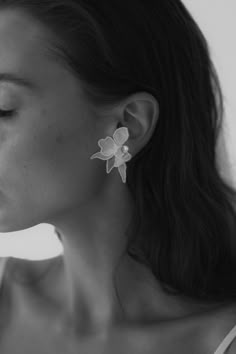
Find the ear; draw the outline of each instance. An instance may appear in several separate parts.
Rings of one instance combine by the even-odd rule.
[[[148,93],[144,92],[140,92],[130,96],[124,103],[123,101],[122,110],[123,114],[120,117],[119,124],[118,128],[122,126],[128,128],[129,132],[129,138],[127,143],[133,156],[139,152],[148,142],[151,138],[153,134],[156,127],[159,115],[159,105],[155,97]]]

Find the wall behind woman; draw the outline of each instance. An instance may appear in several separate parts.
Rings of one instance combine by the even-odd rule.
[[[236,26],[235,16],[236,10],[236,0],[182,0],[200,26],[208,41],[213,60],[216,66],[220,78],[224,96],[225,104],[225,119],[222,134],[219,139],[217,146],[218,165],[222,176],[236,186],[236,106],[235,93],[236,71],[236,40],[235,42]],[[54,257],[63,252],[63,248],[57,237],[53,226],[48,224],[41,224],[31,228],[17,232],[5,233],[0,233],[0,257],[10,256],[14,257],[30,259],[44,259]]]
[[[224,177],[236,187],[236,98],[236,91],[235,87],[236,81],[236,43],[235,39],[236,29],[235,17],[236,9],[236,0],[182,0],[197,21],[208,40],[213,60],[218,71],[223,91],[225,103],[225,117],[223,129],[223,133],[218,142],[217,151],[219,158],[220,170]]]

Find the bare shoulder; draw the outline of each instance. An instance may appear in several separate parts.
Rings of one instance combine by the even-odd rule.
[[[3,278],[5,277],[7,265],[9,261],[9,257],[0,257],[0,287],[2,290],[3,284]]]
[[[214,354],[224,339],[236,324],[236,300],[235,303],[216,305],[211,305],[207,308],[201,309],[197,312],[182,317],[166,325],[160,332],[161,338],[158,337],[157,345],[158,345],[158,341],[164,338],[165,346],[168,342],[168,337],[171,347],[173,343],[182,343],[179,352],[183,354],[192,352],[194,347],[194,353],[205,353]],[[236,354],[235,345],[228,354]],[[174,350],[172,346],[170,350]]]
[[[13,294],[15,289],[15,285],[25,285],[33,283],[33,279],[38,279],[42,275],[52,262],[51,259],[36,261],[29,260],[21,258],[11,257],[0,257],[0,303],[1,301],[0,307],[2,307],[2,303]]]
[[[215,311],[212,312],[209,317],[209,323],[208,321],[209,327],[208,343],[211,348],[210,352],[214,353],[229,333],[236,325],[236,300],[235,302],[221,307]],[[231,354],[236,353],[236,343],[234,340],[226,353]]]
[[[236,303],[232,304],[234,305],[229,306],[226,310],[225,315],[226,331],[224,329],[224,335],[223,339],[227,336],[232,329],[235,328],[236,324]],[[235,354],[236,352],[236,337],[234,334],[234,338],[227,350],[226,353],[229,354]]]
[[[230,354],[235,354],[236,352],[236,339],[234,339],[227,352],[225,353]]]
[[[236,352],[236,337],[231,344],[227,352],[225,353],[228,354],[235,354]]]
[[[33,281],[35,279],[37,279],[47,273],[47,272],[50,268],[54,264],[59,261],[62,257],[57,256],[49,259],[35,260],[25,259],[23,258],[9,257],[7,264],[7,272],[8,276],[11,280],[15,280],[19,282],[25,283]]]
[[[0,257],[0,270],[1,272],[4,271],[5,268],[7,263],[8,263],[10,257]]]

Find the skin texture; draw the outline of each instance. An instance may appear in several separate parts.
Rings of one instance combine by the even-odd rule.
[[[102,110],[92,106],[85,98],[79,81],[60,64],[48,56],[45,49],[47,33],[44,27],[27,15],[20,12],[11,10],[0,12],[0,72],[13,72],[32,81],[39,88],[31,90],[4,82],[0,82],[0,109],[17,109],[17,115],[0,120],[0,196],[1,200],[0,217],[0,232],[18,231],[42,223],[54,224],[61,234],[64,249],[63,266],[63,278],[61,292],[66,294],[60,304],[61,312],[57,311],[58,323],[70,322],[71,326],[90,330],[99,326],[106,328],[120,319],[122,311],[114,292],[113,276],[115,268],[124,250],[126,242],[125,231],[129,223],[133,204],[127,186],[123,184],[116,168],[107,176],[105,169],[105,162],[100,160],[90,160],[91,155],[100,150],[98,140],[112,135],[118,127],[125,126],[129,129],[130,137],[127,143],[133,156],[141,150],[152,136],[158,117],[158,104],[152,95],[142,92],[132,95],[118,105]],[[132,303],[138,306],[141,302],[132,299],[134,280],[140,266],[133,270],[126,282],[129,286],[123,295]],[[127,269],[133,262],[129,260],[123,271],[126,278]]]
[[[89,160],[93,154],[99,151],[98,140],[112,135],[118,127],[123,126],[129,129],[130,137],[126,144],[129,148],[129,152],[134,156],[147,144],[155,129],[159,114],[159,106],[154,97],[144,91],[131,95],[118,105],[103,109],[92,106],[86,99],[79,81],[63,66],[48,56],[45,49],[47,34],[46,29],[29,16],[18,11],[0,11],[0,73],[13,72],[32,81],[39,88],[31,90],[0,81],[0,109],[16,109],[18,113],[8,118],[0,118],[0,233],[22,230],[43,223],[53,224],[61,234],[64,253],[56,267],[41,280],[37,287],[28,288],[12,284],[13,304],[12,312],[16,321],[9,333],[16,333],[17,328],[32,330],[35,317],[40,323],[40,327],[46,331],[41,338],[46,338],[48,328],[63,337],[70,335],[76,340],[79,336],[88,338],[90,333],[101,332],[106,335],[113,326],[152,321],[171,320],[199,312],[200,307],[181,298],[173,298],[164,294],[160,285],[148,269],[125,256],[117,272],[116,268],[127,242],[125,232],[129,223],[133,208],[133,201],[126,185],[122,183],[116,167],[108,176],[104,160]],[[41,272],[45,265],[35,265],[30,262],[31,274]],[[114,286],[114,277],[115,273],[120,297],[123,308],[118,300]],[[23,269],[28,267],[27,262],[20,262]],[[168,328],[166,336],[166,345],[170,333]],[[35,338],[39,338],[38,326]],[[176,333],[176,344],[180,340]],[[14,349],[10,347],[9,352],[14,353]],[[183,334],[187,327],[183,325]]]

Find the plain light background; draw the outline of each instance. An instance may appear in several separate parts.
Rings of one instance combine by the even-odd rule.
[[[183,2],[189,10],[197,22],[208,41],[210,47],[211,55],[219,75],[224,96],[225,106],[224,132],[218,143],[219,154],[221,161],[221,169],[222,175],[226,178],[236,187],[236,103],[235,99],[236,61],[236,42],[235,38],[236,32],[236,23],[235,19],[236,9],[236,0],[184,0]],[[47,224],[41,224],[31,228],[17,232],[5,233],[0,233],[0,256],[24,258],[33,260],[51,258],[63,253],[63,248],[56,236],[53,225]],[[224,144],[224,151],[222,148]]]

